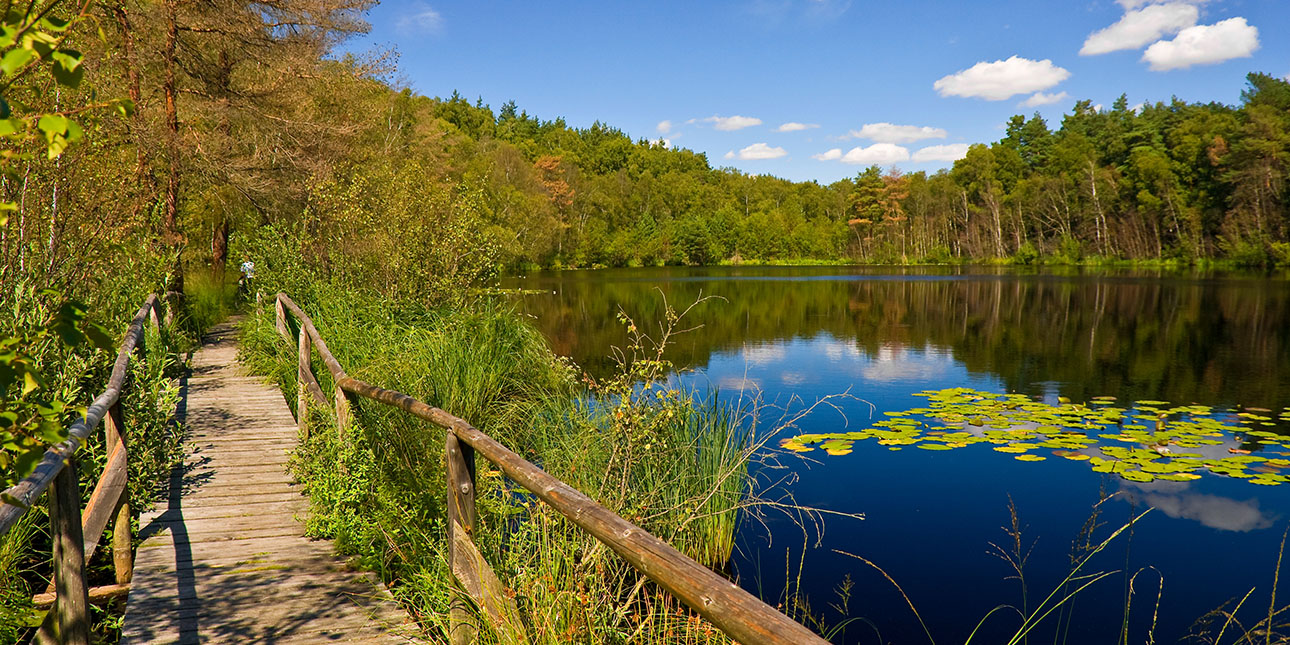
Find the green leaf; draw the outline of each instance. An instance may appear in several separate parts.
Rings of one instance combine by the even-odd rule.
[[[133,101],[129,99],[120,99],[115,102],[114,107],[121,116],[130,116],[134,114],[136,110],[136,107]]]
[[[79,60],[76,65],[70,68],[60,62],[56,62],[52,68],[52,74],[57,82],[61,85],[71,88],[78,88],[83,76],[83,68],[79,66]]]
[[[0,71],[7,75],[12,75],[36,57],[31,50],[21,48],[17,48],[9,51],[0,59]]]
[[[66,138],[61,135],[56,134],[49,136],[47,158],[52,161],[63,153],[69,144]]]
[[[25,371],[23,374],[24,382],[22,390],[22,395],[25,396],[31,392],[40,388],[42,385],[39,375],[37,373],[30,371]]]
[[[45,451],[43,447],[38,445],[34,445],[22,450],[19,450],[15,462],[15,471],[19,478],[24,478],[31,474],[39,462]]]
[[[4,493],[0,493],[0,500],[7,504],[26,510],[30,509],[29,505],[25,504],[15,497],[6,492]]]
[[[49,30],[58,32],[65,31],[72,23],[72,19],[63,19],[55,17],[47,17],[42,20],[43,26]]]
[[[108,351],[114,350],[114,342],[108,333],[102,326],[95,323],[90,323],[84,326],[84,334],[95,347]]]
[[[66,133],[69,120],[64,116],[56,114],[47,114],[41,116],[37,122],[37,128],[49,135],[55,134],[60,135]]]
[[[69,119],[68,122],[66,139],[69,143],[78,141],[83,138],[84,132],[80,125],[74,121]]]

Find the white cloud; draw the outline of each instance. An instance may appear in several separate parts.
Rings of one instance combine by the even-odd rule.
[[[705,122],[714,123],[715,129],[725,131],[733,131],[762,124],[762,120],[757,118],[741,116],[737,115],[728,117],[721,117],[716,115],[701,120]]]
[[[812,155],[812,158],[822,161],[840,160],[843,154],[840,148],[834,148],[822,153]]]
[[[898,125],[882,122],[878,123],[865,124],[860,130],[852,130],[844,138],[865,138],[881,143],[908,143],[931,138],[943,138],[947,137],[947,132],[943,129],[926,126]]]
[[[1005,100],[1017,94],[1027,94],[1047,89],[1069,78],[1070,74],[1066,69],[1054,65],[1051,60],[1034,61],[1014,55],[1008,59],[991,62],[980,62],[970,68],[942,78],[934,83],[934,88],[943,96],[977,97],[989,100]]]
[[[748,146],[736,152],[732,151],[728,152],[725,156],[726,159],[730,159],[737,158],[741,160],[762,160],[779,158],[787,155],[786,149],[779,147],[772,147],[765,143],[758,142]]]
[[[1186,2],[1192,4],[1198,5],[1207,3],[1210,0],[1116,0],[1125,10],[1132,10],[1145,5],[1154,4],[1162,4],[1179,1]]]
[[[841,163],[869,165],[885,165],[909,160],[910,156],[907,148],[890,143],[876,143],[868,147],[855,147],[840,158]]]
[[[1079,53],[1085,56],[1103,54],[1119,50],[1138,49],[1167,35],[1176,33],[1185,28],[1195,25],[1200,12],[1194,5],[1181,2],[1171,2],[1166,4],[1152,4],[1137,10],[1127,11],[1119,21],[1089,35]]]
[[[818,128],[819,124],[807,124],[795,122],[787,122],[782,124],[777,128],[777,132],[790,132]]]
[[[915,152],[912,157],[912,161],[917,162],[940,161],[949,162],[956,161],[965,157],[969,148],[969,144],[963,143],[953,144],[931,146],[925,147]]]
[[[416,2],[411,6],[409,11],[400,17],[395,25],[397,29],[404,32],[417,32],[435,34],[440,33],[443,27],[443,19],[441,14],[424,2]]]
[[[656,127],[658,133],[666,135],[672,131],[673,127],[673,123],[669,120],[663,120],[658,123]]]
[[[1025,107],[1035,107],[1057,103],[1069,99],[1069,94],[1064,91],[1057,93],[1049,93],[1037,92],[1019,104]]]
[[[669,149],[673,149],[673,144],[671,140],[663,137],[659,137],[649,141],[653,145],[660,145],[665,148]]]
[[[1196,65],[1213,64],[1237,58],[1249,57],[1259,48],[1258,29],[1248,24],[1244,17],[1236,17],[1210,25],[1198,25],[1184,29],[1172,40],[1155,42],[1145,51],[1142,60],[1149,63],[1152,71],[1165,71],[1175,69],[1183,69]]]

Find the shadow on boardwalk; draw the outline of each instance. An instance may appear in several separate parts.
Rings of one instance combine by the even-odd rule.
[[[193,369],[183,381],[178,419],[187,431],[183,461],[173,469],[157,508],[141,517],[141,539],[121,643],[293,643],[344,642],[387,643],[414,641],[415,628],[373,576],[355,571],[332,553],[331,544],[304,538],[302,520],[309,505],[286,471],[288,451],[296,445],[296,424],[280,392],[239,370],[231,322],[216,328],[193,358]]]

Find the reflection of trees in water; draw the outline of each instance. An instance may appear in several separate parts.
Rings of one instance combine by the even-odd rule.
[[[1285,282],[1265,280],[1196,281],[1125,277],[1100,278],[1005,274],[954,278],[923,276],[904,279],[871,275],[849,279],[821,279],[822,274],[843,274],[850,269],[799,271],[800,280],[765,279],[785,272],[726,271],[760,279],[731,280],[686,270],[590,272],[532,279],[525,283],[557,293],[525,297],[523,308],[534,316],[558,353],[571,356],[591,374],[600,376],[613,369],[608,348],[625,343],[625,334],[614,318],[620,307],[640,325],[654,328],[663,318],[663,296],[679,309],[703,296],[722,296],[697,308],[688,320],[703,327],[680,337],[669,351],[672,361],[682,367],[704,367],[714,352],[735,350],[744,345],[826,334],[855,343],[859,350],[871,356],[884,346],[945,347],[972,372],[994,374],[1011,390],[1039,394],[1046,382],[1060,382],[1062,394],[1078,401],[1109,393],[1125,398],[1157,398],[1179,403],[1242,404],[1270,407],[1285,405],[1290,378],[1290,289]]]

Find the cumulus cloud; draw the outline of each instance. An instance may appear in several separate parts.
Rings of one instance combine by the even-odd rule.
[[[818,128],[819,124],[807,124],[795,122],[787,122],[782,124],[777,128],[777,132],[790,132]]]
[[[934,161],[951,162],[956,161],[965,157],[969,148],[969,144],[963,143],[956,144],[938,145],[925,147],[915,152],[912,157],[912,161],[917,162],[925,162]]]
[[[441,14],[424,2],[416,2],[410,7],[408,12],[402,15],[396,23],[396,29],[405,32],[416,32],[434,34],[441,33],[443,26],[443,19]]]
[[[1145,50],[1142,60],[1148,63],[1153,71],[1165,71],[1175,69],[1183,69],[1196,65],[1214,64],[1237,58],[1248,58],[1260,47],[1257,28],[1248,24],[1244,17],[1236,17],[1210,25],[1199,25],[1182,29],[1174,39],[1156,42]]]
[[[1103,54],[1121,50],[1138,49],[1167,35],[1174,34],[1185,28],[1195,25],[1200,13],[1196,6],[1183,2],[1171,2],[1164,4],[1151,4],[1140,9],[1127,11],[1119,21],[1089,35],[1079,53],[1085,56]]]
[[[786,149],[779,147],[772,147],[765,143],[758,142],[748,146],[736,152],[732,150],[725,155],[725,159],[756,160],[762,160],[779,158],[787,155]]]
[[[1026,94],[1048,89],[1069,78],[1069,71],[1053,64],[1051,60],[1036,61],[1014,55],[1008,59],[989,62],[980,62],[972,67],[944,77],[934,83],[934,88],[943,96],[976,97],[995,101],[1007,99],[1018,94]]]
[[[658,133],[664,135],[668,134],[672,131],[673,127],[673,123],[669,120],[663,120],[658,123],[656,127]]]
[[[1035,107],[1057,103],[1069,99],[1069,94],[1064,91],[1057,93],[1050,93],[1036,92],[1019,105],[1026,107]]]
[[[851,130],[845,138],[865,138],[881,143],[909,143],[932,138],[943,138],[947,137],[947,132],[943,129],[926,126],[898,125],[882,122],[878,123],[865,124],[860,130]]]
[[[713,123],[716,130],[733,131],[762,124],[762,120],[757,118],[736,115],[728,117],[723,117],[715,115],[701,120],[704,122]]]
[[[658,137],[658,138],[650,140],[651,145],[660,145],[667,149],[672,149],[673,145],[672,141],[664,137]]]
[[[910,160],[910,155],[908,149],[904,147],[890,143],[876,143],[868,147],[854,147],[839,159],[842,163],[862,165],[885,165]]]
[[[813,155],[812,158],[822,161],[828,161],[841,159],[843,155],[841,148],[834,148],[825,152]]]

